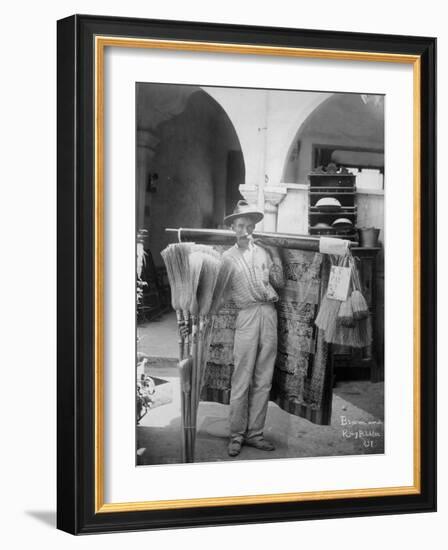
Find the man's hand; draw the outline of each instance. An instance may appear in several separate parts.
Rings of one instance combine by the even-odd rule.
[[[282,261],[278,248],[267,244],[260,239],[255,239],[254,243],[266,250],[269,255],[271,259],[272,263],[270,270],[269,277],[270,282],[274,288],[279,289],[285,287],[285,281],[284,277]]]

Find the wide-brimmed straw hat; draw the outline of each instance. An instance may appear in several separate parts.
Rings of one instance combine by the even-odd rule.
[[[224,218],[224,223],[230,225],[236,218],[241,217],[249,217],[253,219],[255,224],[263,219],[264,213],[252,205],[250,205],[244,200],[239,200],[232,214],[228,215]]]

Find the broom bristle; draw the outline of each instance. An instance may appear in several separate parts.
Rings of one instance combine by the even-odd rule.
[[[204,254],[200,252],[193,252],[190,256],[190,278],[191,278],[189,291],[190,295],[190,301],[189,299],[188,309],[193,316],[198,315],[198,307],[197,290],[201,274],[203,267],[204,258]]]
[[[327,343],[356,347],[356,336],[354,328],[349,328],[337,323],[332,324],[334,325],[329,326],[328,330],[324,332],[325,339]]]
[[[372,340],[372,332],[370,318],[366,318],[361,320],[355,321],[355,327],[348,327],[340,324],[336,324],[330,327],[325,333],[325,339],[328,343],[357,348],[362,348],[371,344]]]
[[[334,326],[332,330],[325,333],[325,338],[328,343],[357,348],[362,347],[362,342],[359,333],[356,329],[356,323],[354,327],[348,327],[341,324]]]
[[[180,274],[181,285],[180,296],[180,306],[183,311],[188,310],[189,302],[191,297],[190,290],[191,283],[190,260],[189,258],[191,250],[191,244],[187,247],[180,248],[183,243],[179,243],[173,246],[178,247],[179,251],[177,257],[178,259],[177,268]]]
[[[218,258],[208,255],[204,255],[203,269],[202,269],[197,290],[197,297],[199,309],[199,313],[201,316],[208,315],[211,305],[214,291],[220,267],[220,262]]]
[[[178,282],[176,279],[176,275],[174,269],[174,253],[171,245],[170,245],[162,251],[161,250],[161,255],[164,261],[167,270],[167,274],[169,282],[171,289],[171,300],[172,306],[175,310],[179,309],[179,303],[180,287]]]
[[[369,315],[369,308],[366,300],[362,293],[362,287],[358,270],[355,262],[352,257],[352,272],[353,276],[354,288],[351,297],[352,306],[354,318],[357,320],[366,319]]]
[[[178,243],[170,245],[161,252],[161,254],[167,269],[167,274],[171,289],[172,305],[173,309],[185,309],[185,305],[186,293],[188,296],[188,289],[190,278],[189,259],[192,243]]]
[[[354,290],[351,295],[350,299],[353,312],[353,317],[357,320],[366,319],[369,315],[369,309],[366,301],[363,295],[359,290]]]
[[[199,383],[198,396],[199,401],[200,399],[201,393],[205,378],[205,372],[206,372],[210,346],[214,329],[214,320],[212,319],[205,325],[202,337],[201,351],[200,360],[201,367]]]
[[[213,295],[210,309],[210,313],[214,315],[218,312],[222,304],[225,300],[230,286],[230,282],[234,267],[233,263],[229,260],[224,258],[221,262],[219,271]]]

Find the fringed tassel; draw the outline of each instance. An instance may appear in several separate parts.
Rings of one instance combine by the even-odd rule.
[[[368,305],[360,290],[360,284],[359,277],[353,257],[344,258],[342,264],[348,260],[352,268],[352,280],[353,290],[350,296],[346,300],[342,302],[330,299],[326,295],[323,299],[315,323],[318,327],[324,331],[324,339],[328,343],[357,348],[362,348],[371,344],[372,340],[372,331],[371,322]]]
[[[354,327],[348,327],[338,323],[329,326],[325,332],[325,339],[327,343],[329,343],[356,348],[364,348],[372,343],[372,330],[370,317],[359,320],[355,320]]]
[[[337,323],[329,327],[327,331],[325,331],[325,339],[327,343],[342,345],[353,347],[357,347],[357,342],[356,338],[355,329],[347,327]]]
[[[325,295],[322,300],[320,308],[317,316],[315,322],[316,326],[325,332],[329,330],[333,330],[337,322],[338,313],[341,305],[341,301],[330,299]]]
[[[351,260],[352,272],[352,279],[354,284],[354,288],[351,297],[351,302],[353,311],[353,315],[356,321],[357,320],[365,319],[369,317],[369,308],[365,298],[362,293],[362,289],[358,271],[354,258],[352,256]]]

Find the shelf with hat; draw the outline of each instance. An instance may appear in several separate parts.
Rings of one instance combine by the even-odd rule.
[[[339,188],[336,189],[332,188],[325,188],[325,191],[315,191],[314,188],[310,190],[309,194],[310,202],[310,206],[316,207],[328,205],[328,207],[331,207],[331,202],[336,201],[335,203],[336,207],[347,206],[353,205],[353,198],[356,193],[353,188],[349,191],[340,192]]]
[[[358,221],[356,176],[344,167],[338,167],[335,163],[331,163],[326,166],[320,166],[309,173],[309,187],[308,226],[310,235],[343,238],[353,242],[351,249],[357,263],[361,276],[361,284],[366,295],[374,329],[373,344],[364,349],[355,351],[339,346],[333,346],[332,353],[333,368],[336,378],[349,379],[367,378],[374,382],[382,379],[382,374],[378,368],[381,361],[377,361],[378,324],[376,258],[380,248],[376,242],[377,234],[366,230],[372,228],[357,228]]]
[[[324,215],[330,216],[334,219],[335,215],[341,216],[342,215],[351,216],[357,216],[357,210],[356,206],[351,207],[347,206],[345,207],[339,206],[338,208],[332,209],[322,208],[318,206],[313,207],[309,207],[309,214],[312,215],[326,216]]]
[[[329,163],[326,167],[320,166],[309,173],[310,186],[317,189],[326,187],[346,189],[347,188],[355,188],[356,176],[343,167],[339,169],[335,163]]]
[[[327,167],[318,167],[309,174],[309,206],[308,210],[309,218],[309,235],[322,235],[347,239],[353,241],[357,240],[356,226],[357,220],[356,193],[356,176],[352,174],[345,168],[339,168],[334,164],[330,163]]]

